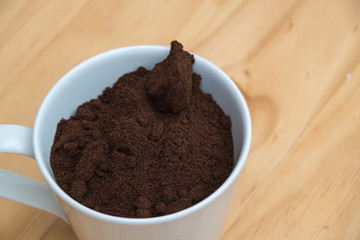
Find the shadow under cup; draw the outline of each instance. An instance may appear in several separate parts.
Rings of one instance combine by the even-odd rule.
[[[232,133],[234,145],[234,169],[230,176],[218,190],[201,202],[185,210],[169,215],[152,218],[134,219],[111,216],[94,211],[80,204],[65,194],[56,183],[50,164],[50,155],[57,124],[63,118],[68,118],[75,113],[77,107],[83,103],[97,97],[106,87],[111,86],[124,74],[135,70],[140,66],[150,69],[158,62],[162,61],[169,54],[169,48],[160,46],[135,46],[117,49],[106,52],[89,59],[75,67],[60,79],[50,91],[42,103],[35,120],[33,134],[33,144],[35,157],[41,172],[52,190],[56,195],[65,214],[74,231],[80,239],[167,239],[193,239],[217,239],[220,235],[235,186],[235,182],[245,162],[249,151],[251,138],[251,124],[249,112],[244,99],[236,86],[226,74],[210,62],[196,55],[193,71],[201,75],[202,79],[200,87],[204,92],[210,93],[226,114],[230,116],[232,124]]]

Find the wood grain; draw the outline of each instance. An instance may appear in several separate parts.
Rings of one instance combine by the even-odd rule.
[[[222,240],[252,239],[360,239],[360,44],[360,0],[291,0],[175,1],[108,1],[86,0],[73,1],[39,0],[0,0],[0,124],[7,123],[19,124],[31,127],[42,99],[59,78],[78,63],[98,53],[111,49],[130,45],[149,44],[168,45],[174,38],[183,43],[186,49],[204,57],[221,67],[235,82],[245,96],[251,112],[253,127],[253,138],[251,151],[240,178],[222,235]],[[0,239],[35,240],[77,239],[68,225],[51,214],[0,198]],[[35,162],[26,157],[8,154],[0,154],[0,167],[38,179],[43,180]]]

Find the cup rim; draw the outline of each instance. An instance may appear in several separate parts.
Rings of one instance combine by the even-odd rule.
[[[35,118],[33,136],[33,146],[35,158],[39,168],[45,180],[55,194],[69,205],[74,208],[83,213],[94,218],[109,222],[115,223],[137,225],[147,225],[173,221],[188,215],[201,209],[208,205],[220,196],[233,184],[243,167],[247,158],[250,148],[252,133],[251,119],[248,107],[244,98],[239,89],[226,73],[214,64],[202,57],[190,52],[195,57],[196,61],[202,61],[218,72],[221,77],[231,85],[235,90],[237,92],[236,97],[239,101],[242,108],[241,110],[244,117],[244,127],[243,142],[239,158],[234,168],[229,176],[221,186],[217,190],[200,202],[186,209],[170,214],[162,216],[146,218],[130,218],[114,216],[92,210],[76,201],[63,191],[58,185],[45,165],[46,160],[42,159],[41,150],[39,129],[41,128],[40,122],[40,117],[45,110],[45,106],[54,91],[72,74],[88,64],[113,54],[120,54],[125,51],[129,51],[137,49],[146,49],[169,50],[170,47],[155,45],[137,45],[119,48],[106,51],[87,59],[74,67],[64,75],[55,83],[42,102]]]

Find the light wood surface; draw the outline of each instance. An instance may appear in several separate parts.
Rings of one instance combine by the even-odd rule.
[[[186,49],[206,58],[222,68],[235,82],[245,96],[251,112],[253,127],[253,139],[250,154],[241,175],[222,235],[222,240],[247,239],[350,239],[360,239],[360,0],[302,0],[178,1],[166,1],[34,0],[0,0],[0,124],[7,123],[19,124],[31,127],[40,104],[48,91],[63,74],[82,61],[103,51],[124,46],[144,44],[169,45],[170,41],[176,39],[183,43]],[[56,216],[4,199],[0,199],[0,239],[35,240],[77,239],[70,227]],[[38,179],[43,180],[34,160],[21,156],[9,154],[0,154],[0,167]]]

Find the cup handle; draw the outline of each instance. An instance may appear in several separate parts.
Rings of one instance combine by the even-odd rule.
[[[39,181],[17,174],[1,169],[0,170],[0,197],[1,197],[28,205],[54,214],[61,218],[65,221],[68,222],[54,194],[46,183]],[[0,152],[9,153],[15,153],[29,156],[29,157],[34,158],[32,139],[33,132],[32,128],[16,125],[4,125],[0,125]]]

